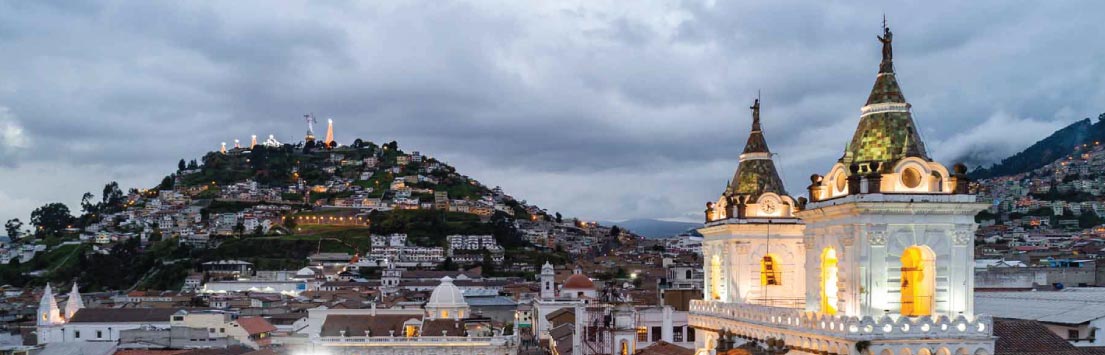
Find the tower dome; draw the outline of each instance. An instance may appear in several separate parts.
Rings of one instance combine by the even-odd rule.
[[[434,289],[425,307],[428,313],[429,319],[440,318],[463,318],[469,309],[469,305],[465,301],[463,293],[453,282],[452,278],[446,276],[441,279],[441,283]]]
[[[567,278],[563,285],[563,289],[583,289],[592,290],[596,287],[592,280],[588,277],[582,274],[574,274]]]

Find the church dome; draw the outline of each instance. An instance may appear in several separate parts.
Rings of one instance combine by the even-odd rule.
[[[447,276],[441,278],[441,283],[433,290],[427,304],[427,308],[458,307],[466,307],[468,306],[460,289],[453,284],[453,279]]]
[[[563,288],[568,289],[585,289],[592,290],[595,288],[595,284],[592,282],[590,278],[582,274],[575,274],[566,279],[563,285]]]

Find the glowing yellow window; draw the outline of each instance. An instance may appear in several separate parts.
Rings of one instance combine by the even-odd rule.
[[[449,313],[448,310],[442,310],[441,313],[441,318],[447,318],[449,317]]]
[[[935,256],[932,250],[926,246],[919,246],[915,245],[904,250],[901,259],[902,266],[901,271],[901,309],[900,313],[904,316],[930,316],[932,312],[935,286]]]
[[[773,254],[769,254],[764,256],[761,262],[761,285],[768,286],[778,286],[782,284],[782,272],[779,264],[778,263],[778,258]]]
[[[715,255],[711,258],[710,271],[710,297],[715,300],[720,299],[720,293],[719,286],[722,280],[721,273],[721,263],[719,255]]]
[[[414,325],[407,325],[406,327],[405,325],[404,333],[405,337],[413,337],[417,336],[418,328]]]
[[[837,313],[838,295],[838,286],[837,288],[838,279],[837,275],[838,271],[838,259],[834,248],[825,248],[822,253],[821,258],[821,300],[820,305],[821,313],[832,315]]]

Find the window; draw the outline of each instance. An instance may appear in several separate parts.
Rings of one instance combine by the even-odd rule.
[[[174,321],[183,321],[184,319],[184,317],[182,316],[173,316],[172,319]]]
[[[655,326],[651,328],[651,341],[656,342],[661,340],[662,338],[662,328],[658,326]]]
[[[916,188],[921,185],[921,174],[914,168],[910,167],[903,170],[901,174],[901,181],[904,186],[911,189]]]
[[[687,341],[689,342],[693,342],[696,340],[695,337],[695,329],[691,327],[687,327]]]
[[[98,339],[103,337],[102,332],[101,330],[97,330],[96,333],[96,338],[98,338]]]
[[[448,310],[442,310],[441,313],[441,318],[447,318],[449,317],[449,313]]]
[[[406,325],[404,329],[404,336],[409,338],[410,337],[414,337],[418,335],[417,333],[418,329],[415,325]]]
[[[766,254],[761,261],[761,271],[760,275],[761,281],[761,285],[766,286],[778,286],[782,284],[782,273],[779,266],[777,257],[773,254]]]
[[[1067,340],[1075,340],[1079,339],[1079,331],[1076,329],[1068,329]]]
[[[80,331],[75,331],[74,334],[74,338],[79,339],[80,337]]]
[[[933,302],[935,286],[935,256],[931,249],[926,246],[914,245],[903,251],[901,258],[901,283],[900,287],[901,315],[915,317],[932,315]]]
[[[219,331],[220,333],[224,333],[226,332],[225,329],[226,328],[220,328]]]
[[[678,327],[673,327],[673,342],[683,342],[683,329],[684,328],[676,326]]]
[[[648,332],[646,327],[638,327],[637,330],[637,342],[648,342]]]
[[[820,294],[821,298],[820,307],[821,313],[831,315],[836,314],[838,301],[838,280],[837,276],[838,268],[838,259],[835,251],[832,247],[823,249],[821,257],[821,290]]]
[[[711,259],[710,268],[710,297],[716,300],[720,299],[720,284],[722,279],[721,272],[722,272],[720,258],[718,255],[714,255]]]

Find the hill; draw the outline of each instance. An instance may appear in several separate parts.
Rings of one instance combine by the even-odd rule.
[[[1076,148],[1085,145],[1092,145],[1096,142],[1105,141],[1105,112],[1098,117],[1098,122],[1093,122],[1088,118],[1079,121],[1058,130],[1042,140],[1037,142],[1020,152],[986,168],[979,167],[968,174],[974,179],[981,179],[1019,174],[1033,170],[1072,154]]]
[[[230,259],[252,262],[258,270],[297,269],[307,265],[306,256],[318,252],[336,252],[361,255],[364,260],[372,250],[372,235],[407,234],[406,246],[417,252],[439,253],[449,247],[448,235],[491,235],[499,248],[479,250],[460,250],[466,260],[438,260],[438,267],[454,268],[460,265],[481,265],[487,275],[520,275],[528,271],[519,265],[538,265],[546,260],[561,264],[570,258],[566,251],[581,253],[594,252],[569,245],[547,246],[544,240],[532,239],[531,230],[549,230],[560,222],[544,210],[458,172],[456,168],[416,151],[404,152],[395,141],[379,145],[359,139],[347,146],[308,143],[282,144],[276,143],[230,148],[205,154],[200,160],[179,160],[178,169],[152,188],[123,190],[114,182],[105,185],[101,200],[86,192],[78,210],[72,211],[62,203],[49,203],[32,212],[32,224],[13,223],[16,238],[10,250],[0,249],[0,284],[26,285],[80,279],[88,290],[178,289],[188,274],[202,269],[203,262]],[[556,240],[575,241],[609,235],[608,228],[596,225],[585,228],[565,228]],[[605,239],[585,245],[605,245]],[[33,248],[35,253],[18,253]]]
[[[676,235],[701,226],[700,223],[681,222],[650,219],[632,219],[619,222],[602,222],[602,224],[615,225],[639,235],[651,238],[667,237]]]

